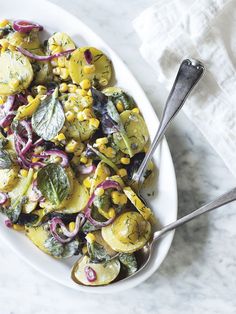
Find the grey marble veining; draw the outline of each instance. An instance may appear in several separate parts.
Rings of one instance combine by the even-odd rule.
[[[110,295],[105,297],[80,293],[61,286],[37,273],[10,251],[4,244],[0,242],[0,314],[65,314],[69,313],[100,314],[104,313],[115,314],[125,313],[148,314],[197,314],[201,313],[216,314],[231,314],[236,313],[236,252],[235,248],[236,238],[236,205],[232,204],[193,221],[176,232],[172,247],[166,259],[158,271],[148,281],[134,289],[115,295]],[[185,214],[234,186],[236,181],[225,167],[220,159],[194,126],[187,119],[185,115],[181,114],[168,132],[167,137],[175,165],[178,183],[179,203],[179,217]],[[144,8],[151,5],[156,0],[91,0],[87,1],[77,0],[52,0],[77,15],[107,41],[128,65],[143,87],[159,115],[167,93],[163,87],[156,83],[156,79],[151,69],[140,56],[138,49],[140,43],[132,27],[131,22]]]

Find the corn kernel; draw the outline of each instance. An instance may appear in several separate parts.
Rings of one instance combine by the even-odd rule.
[[[120,177],[124,177],[127,176],[127,170],[123,168],[122,168],[118,170],[118,174]]]
[[[94,234],[90,232],[90,233],[87,234],[85,238],[86,238],[87,242],[92,243],[96,241],[96,238]]]
[[[70,103],[72,102],[67,100],[64,104],[64,107],[65,111],[69,111],[69,110],[73,109],[73,105],[74,107],[73,103]]]
[[[77,88],[78,87],[74,84],[68,84],[68,89],[69,93],[75,93]]]
[[[93,103],[93,98],[90,96],[84,96],[83,100],[83,104],[87,104],[84,106],[91,106]]]
[[[58,156],[54,158],[53,161],[54,162],[58,164],[61,164],[62,160],[61,157]]]
[[[106,86],[108,84],[108,80],[104,78],[103,78],[99,80],[99,84],[102,86]]]
[[[116,107],[119,112],[123,112],[124,111],[124,107],[122,102],[119,100],[116,105]]]
[[[65,66],[65,57],[64,56],[60,56],[59,58],[58,56],[58,66],[64,68]]]
[[[91,84],[90,80],[86,79],[85,79],[81,81],[79,85],[80,85],[82,89],[90,89],[91,88]]]
[[[75,117],[75,114],[71,111],[67,111],[65,115],[67,120],[67,121],[71,122],[74,121]]]
[[[118,191],[112,191],[111,194],[112,202],[115,204],[119,204],[120,194]]]
[[[120,196],[119,203],[121,205],[125,205],[127,202],[127,196],[125,194],[121,194]]]
[[[133,111],[132,112],[139,114],[140,112],[141,111],[137,108],[135,108],[131,110]]]
[[[61,68],[59,67],[57,67],[53,69],[53,74],[58,75],[62,74],[61,73]]]
[[[95,128],[98,128],[100,123],[100,121],[99,120],[95,118],[91,118],[90,120],[89,118],[89,125]]]
[[[98,208],[98,210],[99,214],[100,214],[107,219],[109,219],[110,218],[108,214],[109,213],[105,211],[101,208]]]
[[[22,169],[21,168],[20,173],[22,177],[27,177],[28,175],[28,171],[26,169]]]
[[[96,141],[97,146],[99,146],[103,144],[107,144],[108,142],[108,141],[107,137],[102,137],[104,138],[98,138]]]
[[[72,232],[74,231],[75,227],[75,222],[70,222],[69,225],[69,231]]]
[[[91,74],[95,72],[95,65],[93,64],[91,65],[85,65],[83,68],[84,73],[87,74]]]
[[[87,93],[88,96],[92,96],[92,93],[91,88]]]
[[[116,214],[115,209],[113,208],[109,208],[108,214],[109,218],[114,218]]]
[[[88,251],[87,246],[83,246],[82,250],[82,254],[85,255],[86,255]]]
[[[91,181],[89,177],[88,177],[83,180],[83,184],[86,188],[90,188],[91,186]]]
[[[24,231],[25,229],[23,225],[13,224],[13,229],[16,231]]]
[[[68,85],[65,83],[61,83],[59,89],[60,92],[66,92],[68,89]]]
[[[107,147],[106,152],[105,150],[105,155],[109,158],[113,158],[115,156],[116,152],[112,147]]]
[[[36,171],[33,175],[33,179],[35,179],[36,181],[38,173]]]
[[[79,88],[77,90],[76,88],[76,93],[84,97],[85,96],[87,95],[87,91],[83,89]]]
[[[104,153],[105,152],[107,147],[103,144],[102,144],[98,146],[99,151],[102,153]]]
[[[83,112],[80,111],[79,113],[78,111],[77,118],[79,121],[84,121],[85,119],[84,120],[84,116]]]
[[[69,70],[67,68],[63,68],[62,66],[60,73],[60,75],[61,79],[66,80],[69,76]]]
[[[100,196],[102,196],[104,193],[105,192],[103,188],[99,187],[101,188],[97,188],[95,191],[95,195]]]
[[[4,130],[6,133],[9,131],[9,127],[5,127]]]
[[[0,27],[2,28],[8,25],[9,23],[10,22],[6,19],[3,19],[0,23]]]
[[[60,133],[59,135],[58,133],[57,139],[60,141],[62,141],[66,139],[65,135],[63,134],[65,133]]]
[[[32,157],[31,161],[33,162],[31,163],[35,163],[39,161],[39,158],[35,157]]]
[[[80,158],[80,162],[84,163],[85,164],[86,164],[88,160],[87,157],[83,156]]]
[[[37,146],[39,147],[35,147],[34,152],[35,154],[39,154],[43,152],[44,150],[45,149],[41,146]]]
[[[42,85],[38,85],[37,88],[37,93],[40,95],[45,95],[47,92],[47,88],[46,87]]]
[[[66,146],[65,148],[66,152],[71,153],[75,152],[76,148],[78,147],[78,143],[74,140],[71,140]]]
[[[122,157],[120,160],[122,164],[126,165],[130,164],[130,158]]]
[[[12,79],[9,83],[10,87],[14,89],[18,87],[20,83],[21,82],[17,79]]]

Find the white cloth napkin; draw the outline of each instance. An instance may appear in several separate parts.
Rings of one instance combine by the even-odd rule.
[[[222,158],[232,173],[236,176],[236,57],[236,0],[196,0],[187,2],[183,0],[157,0],[156,4],[144,11],[139,17],[134,20],[133,24],[142,41],[140,50],[142,55],[152,66],[157,75],[159,80],[165,83],[168,89],[170,89],[181,61],[187,57],[197,58],[206,65],[206,73],[184,107],[184,111],[200,130]]]

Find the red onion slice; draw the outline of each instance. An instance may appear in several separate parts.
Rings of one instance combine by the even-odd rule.
[[[85,220],[85,218],[83,214],[79,213],[76,218],[75,224],[75,228],[72,232],[68,231],[68,230],[63,222],[60,218],[55,217],[49,222],[50,230],[51,233],[58,242],[63,243],[67,243],[71,241],[78,233],[80,229],[80,227],[84,224]],[[57,233],[57,229],[56,231],[58,225],[59,225],[64,236],[68,237],[67,238],[63,238]]]
[[[8,199],[8,195],[6,193],[0,192],[0,205],[4,205],[6,203]]]
[[[0,126],[4,128],[10,125],[15,115],[12,111],[14,108],[15,96],[8,96],[6,102],[2,105],[0,107]]]
[[[78,170],[80,174],[89,174],[95,171],[96,170],[96,166],[94,165],[88,166],[88,167],[84,165],[79,165],[78,168]]]
[[[55,150],[49,150],[45,151],[38,156],[41,157],[39,156],[45,157],[49,157],[54,155],[61,158],[62,159],[61,164],[62,167],[64,167],[68,166],[69,162],[68,157],[66,153],[58,149],[53,149]]]
[[[104,181],[98,185],[92,195],[91,195],[89,200],[84,211],[85,212],[85,216],[89,221],[89,222],[95,226],[95,227],[100,228],[104,227],[110,224],[114,221],[115,217],[111,218],[104,222],[100,222],[95,220],[92,216],[92,212],[91,205],[92,205],[96,195],[95,193],[98,188],[102,188],[105,190],[110,188],[114,188],[118,190],[121,190],[121,187],[118,182],[110,180],[106,180]]]
[[[5,220],[5,223],[6,227],[11,228],[13,227],[13,225],[10,219],[6,219],[8,220]]]
[[[93,63],[92,62],[93,57],[91,52],[90,49],[86,49],[84,52],[84,56],[87,63],[89,64]]]
[[[86,277],[89,282],[94,282],[97,278],[96,272],[95,271],[92,267],[88,266],[86,266],[84,270],[85,272]]]
[[[21,20],[17,20],[13,22],[13,29],[21,33],[28,33],[32,31],[32,30],[37,31],[42,31],[44,27],[36,23],[28,22],[30,21]]]
[[[37,61],[49,61],[55,58],[57,58],[61,56],[69,54],[75,50],[76,49],[72,49],[58,53],[52,55],[46,56],[42,56],[36,55],[19,46],[18,48],[17,46],[17,50],[23,54],[24,55],[28,57]]]

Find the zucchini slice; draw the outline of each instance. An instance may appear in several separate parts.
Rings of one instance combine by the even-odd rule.
[[[120,263],[117,259],[113,259],[103,264],[104,263],[91,263],[88,256],[84,256],[78,261],[77,261],[72,270],[71,276],[73,280],[74,281],[79,284],[93,286],[97,286],[106,285],[110,283],[115,280],[115,278],[119,275],[120,269]],[[92,282],[88,281],[87,276],[86,278],[85,268],[87,267],[91,267],[94,271],[96,274],[96,280]]]
[[[125,187],[124,186],[123,191],[127,197],[140,213],[143,217],[145,220],[149,220],[152,218],[153,214],[151,210],[151,209],[146,206],[145,205],[133,190],[129,187]]]
[[[19,167],[16,165],[9,169],[0,169],[0,191],[5,192],[9,192],[17,185],[18,181],[18,175]]]
[[[84,79],[88,79],[92,81],[95,79],[98,80],[99,84],[105,87],[109,82],[111,78],[112,73],[111,62],[103,52],[93,47],[83,47],[75,50],[71,55],[69,62],[69,69],[70,75],[74,83],[78,84]],[[95,71],[92,73],[85,73],[85,66],[88,66],[84,53],[89,49],[92,55],[92,63],[95,67]]]
[[[148,221],[144,220],[142,216],[136,212],[127,212],[120,215],[112,224],[102,228],[102,237],[107,243],[114,251],[128,253],[132,253],[142,248],[146,244],[149,239],[151,235],[151,225]]]
[[[33,70],[30,62],[28,58],[23,55],[19,52],[15,51],[10,51],[8,50],[0,55],[0,95],[10,95],[18,93],[27,88],[30,84],[33,78]]]
[[[133,154],[134,155],[142,151],[146,143],[148,142],[149,136],[146,124],[142,116],[138,113],[134,112],[131,110],[125,110],[120,114],[121,120],[123,124],[130,142]],[[128,150],[120,134],[118,133],[114,133],[113,135],[113,139],[118,148],[123,152],[123,153],[128,154]]]
[[[7,36],[7,40],[8,40],[10,44],[16,47],[20,46],[25,49],[29,50],[33,50],[39,48],[41,44],[39,39],[38,32],[35,32],[33,31],[29,33],[23,33],[17,32],[11,33]]]
[[[48,40],[48,49],[51,53],[52,52],[58,47],[60,47],[62,51],[66,51],[71,49],[75,49],[75,44],[71,38],[70,36],[63,32],[57,32],[51,36]]]

